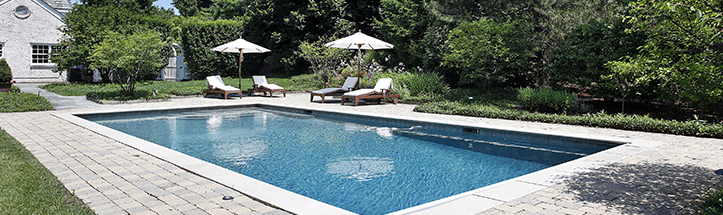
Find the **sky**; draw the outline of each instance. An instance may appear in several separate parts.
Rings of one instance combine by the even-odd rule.
[[[179,14],[177,9],[174,9],[176,8],[172,6],[172,0],[158,0],[153,3],[154,6],[162,7],[167,9],[172,8],[175,12],[176,16],[177,15]]]

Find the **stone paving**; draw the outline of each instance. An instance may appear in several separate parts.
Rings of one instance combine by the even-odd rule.
[[[309,102],[309,93],[289,93],[287,97],[257,97],[231,98],[227,100],[197,97],[177,99],[167,102],[142,103],[129,105],[106,105],[82,109],[24,113],[0,113],[0,127],[20,142],[64,184],[69,191],[73,192],[99,214],[289,214],[282,209],[264,204],[215,182],[188,172],[174,165],[55,117],[50,113],[82,111],[136,109],[213,104],[274,103],[321,109],[384,114],[391,114],[425,119],[467,122],[490,126],[499,126],[660,141],[663,145],[593,171],[579,174],[553,186],[508,202],[478,214],[691,214],[696,210],[704,193],[719,185],[723,179],[723,140],[564,125],[419,113],[412,111],[414,105],[384,103],[380,105],[341,106],[338,101],[330,100],[325,103]],[[233,196],[234,200],[223,200],[222,196]]]

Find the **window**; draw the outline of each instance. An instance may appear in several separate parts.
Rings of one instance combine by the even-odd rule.
[[[0,58],[3,58],[3,49],[4,43],[0,43]]]
[[[44,64],[51,63],[50,60],[50,56],[52,52],[58,51],[60,47],[59,46],[49,45],[32,45],[32,63],[35,64]]]
[[[14,11],[14,15],[19,18],[22,19],[24,19],[28,17],[32,14],[30,10],[26,6],[22,6],[23,5],[16,7],[16,9]]]

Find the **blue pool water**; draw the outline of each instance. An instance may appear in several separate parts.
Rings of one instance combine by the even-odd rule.
[[[499,182],[549,167],[606,148],[602,146],[563,152],[557,149],[531,149],[523,144],[511,147],[500,141],[475,140],[468,137],[451,137],[449,132],[431,129],[416,129],[405,131],[389,132],[388,128],[378,128],[363,122],[341,121],[314,115],[289,113],[253,108],[172,114],[139,117],[110,117],[89,119],[95,122],[277,186],[314,199],[360,214],[384,214],[411,207]]]

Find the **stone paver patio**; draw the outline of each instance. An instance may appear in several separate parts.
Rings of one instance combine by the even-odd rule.
[[[326,110],[336,110],[375,114],[389,114],[424,119],[463,122],[489,126],[498,126],[613,137],[660,141],[662,145],[589,172],[579,174],[560,183],[487,210],[474,212],[483,214],[693,214],[703,195],[717,185],[721,185],[723,164],[723,140],[585,127],[505,120],[418,113],[412,111],[415,105],[403,104],[362,105],[358,107],[343,106],[333,101],[327,103],[309,102],[309,93],[289,93],[287,97],[255,97],[233,98],[226,100],[200,97],[177,99],[168,102],[144,103],[125,105],[104,105],[98,108],[22,113],[0,113],[0,127],[20,142],[72,192],[85,202],[98,214],[289,214],[284,209],[271,206],[273,202],[263,203],[218,183],[189,172],[177,166],[57,117],[52,113],[103,110],[119,110],[218,104],[222,105],[265,102]],[[223,196],[233,196],[234,200],[222,200]]]

